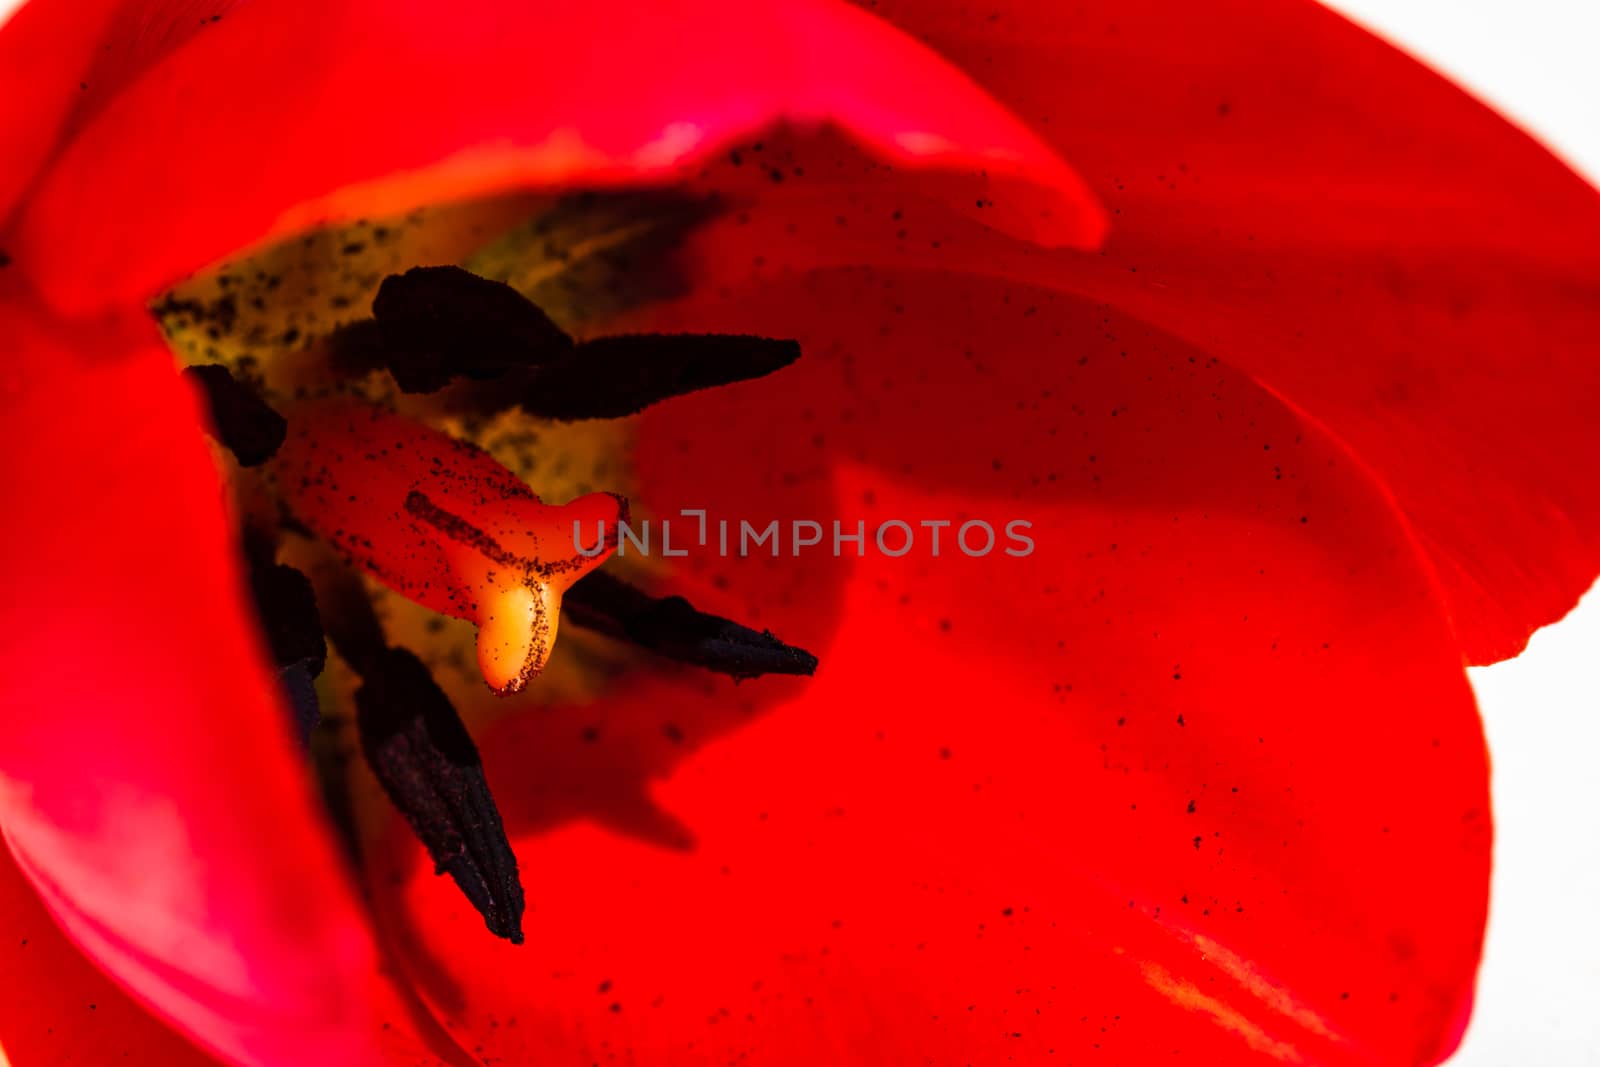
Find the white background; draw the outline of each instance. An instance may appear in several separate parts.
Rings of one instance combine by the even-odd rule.
[[[1477,1010],[1452,1067],[1600,1067],[1600,764],[1600,588],[1595,588],[1567,619],[1535,635],[1527,652],[1513,661],[1471,671],[1484,717],[1492,760],[1497,841],[1485,959],[1481,973]]]
[[[1472,672],[1493,754],[1498,841],[1487,947],[1475,1017],[1453,1067],[1600,1067],[1600,669],[1600,592],[1598,587],[1569,618],[1535,636],[1528,651],[1517,660]],[[1333,5],[1433,64],[1511,116],[1597,182],[1600,177],[1600,0],[1330,0]],[[16,6],[15,0],[0,0],[0,21]]]

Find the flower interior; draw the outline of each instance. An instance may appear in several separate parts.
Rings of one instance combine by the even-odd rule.
[[[676,237],[714,213],[716,205],[667,196],[630,194],[542,201],[513,197],[414,212],[402,219],[323,229],[214,268],[169,292],[152,309],[209,408],[217,455],[234,503],[254,599],[285,695],[333,801],[343,789],[344,751],[358,746],[382,790],[496,935],[521,943],[524,897],[520,875],[473,740],[438,672],[472,675],[497,695],[594,689],[605,672],[580,655],[563,671],[549,669],[563,617],[592,641],[745,679],[769,673],[810,675],[817,659],[771,635],[647,592],[651,560],[620,560],[605,570],[638,489],[629,462],[629,419],[654,403],[779,372],[801,356],[794,341],[739,335],[588,334],[593,321],[678,289],[670,257]]]

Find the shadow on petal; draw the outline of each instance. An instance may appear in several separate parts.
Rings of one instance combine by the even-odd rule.
[[[481,744],[496,780],[523,781],[505,799],[528,875],[530,949],[520,956],[472,933],[473,919],[424,868],[389,867],[379,886],[465,995],[445,1016],[508,1058],[636,1053],[667,1064],[743,1054],[766,1062],[1101,1053],[1131,1064],[1191,1056],[1213,1062],[1433,1063],[1459,1040],[1482,939],[1490,840],[1485,752],[1459,655],[1416,550],[1377,489],[1343,454],[1253,383],[1169,336],[1092,304],[992,282],[856,271],[814,275],[660,316],[661,327],[732,329],[754,321],[798,334],[808,354],[789,377],[667,406],[642,420],[637,454],[648,496],[735,517],[770,483],[851,520],[1029,517],[1038,546],[1027,558],[912,555],[817,560],[794,603],[835,602],[838,613],[815,680],[786,691],[749,686],[704,697],[675,694],[669,680],[627,680],[596,706],[532,711],[487,731]],[[583,757],[584,738],[546,728],[599,710],[640,739],[671,715],[690,746],[633,744],[621,773]],[[587,788],[593,812],[632,811],[624,829],[596,814],[562,822],[563,800]],[[739,567],[728,567],[729,596],[746,588]],[[692,832],[688,850],[657,826]]]

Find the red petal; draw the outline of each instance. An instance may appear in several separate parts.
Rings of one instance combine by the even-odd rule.
[[[8,163],[0,178],[0,223],[6,219],[39,169],[59,148],[144,71],[230,9],[238,0],[29,0],[0,30],[0,154]]]
[[[0,222],[6,220],[20,195],[55,142],[57,132],[74,103],[71,78],[88,68],[104,17],[115,0],[97,0],[91,4],[26,3],[9,19],[0,21],[0,157],[8,162],[0,173]]]
[[[0,334],[7,342],[2,398],[5,523],[0,559],[8,605],[0,623],[0,823],[14,855],[69,935],[94,959],[195,1040],[237,1064],[377,1063],[379,1025],[393,1022],[392,1041],[408,1028],[378,970],[369,930],[314,806],[307,777],[246,607],[217,479],[201,442],[197,411],[148,321],[66,332],[0,300]]]
[[[215,1063],[153,1017],[89,963],[56,927],[30,884],[6,854],[0,853],[0,968],[6,977],[0,1003],[0,1044],[13,1067],[31,1067],[67,1063],[122,1063],[134,1067],[201,1067]]]
[[[807,356],[773,378],[652,408],[640,423],[641,503],[659,516],[702,507],[716,520],[865,520],[1032,520],[1033,554],[966,559],[951,540],[895,560],[878,552],[724,559],[698,548],[675,583],[705,608],[749,619],[822,654],[813,684],[711,685],[697,675],[626,676],[592,703],[513,717],[480,739],[529,889],[528,947],[497,945],[413,848],[400,846],[380,861],[373,882],[414,925],[410,962],[439,1011],[512,1063],[620,1058],[653,1063],[1024,1062],[1430,1064],[1454,1047],[1469,1006],[1485,911],[1490,838],[1485,751],[1456,645],[1416,550],[1380,492],[1343,452],[1249,380],[1171,337],[1118,313],[1025,287],[866,271],[814,275],[656,325],[799,335]]]
[[[147,298],[185,273],[244,246],[325,220],[375,215],[519,185],[615,183],[667,177],[733,135],[781,120],[838,122],[885,156],[907,164],[940,163],[1012,177],[1013,225],[1052,243],[1094,243],[1104,220],[1075,175],[1028,131],[930,53],[876,20],[836,0],[796,0],[756,5],[728,0],[597,4],[483,3],[449,11],[422,2],[296,0],[239,9],[164,61],[99,117],[44,179],[18,236],[15,252],[56,305],[78,311]],[[971,184],[965,183],[959,201],[972,211]]]
[[[1440,574],[1451,615],[1472,662],[1489,662],[1518,652],[1533,629],[1565,614],[1600,569],[1600,433],[1589,400],[1600,392],[1600,195],[1536,143],[1433,73],[1316,4],[1233,0],[1217,6],[1117,0],[1072,4],[1023,0],[978,8],[948,0],[878,4],[877,9],[951,58],[1072,158],[1113,212],[1110,239],[1100,255],[1040,252],[916,208],[899,194],[869,199],[853,172],[847,199],[813,186],[814,206],[769,205],[746,236],[772,270],[807,261],[903,262],[1024,279],[1114,303],[1245,371],[1338,435],[1389,488]],[[750,263],[717,244],[723,273]]]

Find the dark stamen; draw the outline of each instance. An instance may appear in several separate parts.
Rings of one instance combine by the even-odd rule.
[[[329,339],[334,361],[346,374],[361,375],[380,368],[389,370],[404,393],[434,393],[459,378],[470,379],[448,399],[453,407],[488,413],[519,404],[529,414],[559,420],[624,417],[668,398],[766,376],[793,363],[801,356],[798,342],[745,335],[691,334],[636,334],[600,338],[576,344],[539,307],[511,287],[455,267],[419,267],[383,280],[372,306],[375,320],[345,325]]]
[[[320,719],[320,710],[313,681],[325,667],[326,646],[313,588],[307,577],[294,568],[273,562],[268,548],[265,555],[258,545],[253,551],[246,550],[251,564],[249,579],[253,596],[272,657],[278,669],[280,682],[293,711],[301,740],[305,743]]]
[[[326,606],[329,635],[337,651],[364,680],[356,694],[357,726],[364,755],[389,797],[414,829],[440,873],[449,873],[495,934],[521,944],[524,898],[516,860],[488,785],[477,750],[449,700],[417,657],[408,651],[389,647],[380,623],[359,578],[342,567],[317,568],[317,589]]]
[[[240,464],[247,467],[257,466],[271,457],[286,439],[287,422],[249,387],[235,379],[225,366],[216,363],[187,367],[183,373],[203,391],[209,405],[217,439],[232,452]]]
[[[485,777],[479,754],[457,713],[424,664],[406,649],[389,648],[368,660],[355,700],[363,753],[386,792],[414,829],[441,874],[448,873],[483,917],[490,932],[520,945],[523,941],[524,896],[516,861]]]
[[[385,363],[403,392],[428,393],[444,387],[452,378],[493,379],[510,370],[537,366],[562,358],[572,350],[572,340],[535,305],[505,283],[485,279],[455,266],[418,267],[384,279],[371,307],[384,345]]]
[[[569,357],[533,372],[519,400],[529,414],[559,420],[624,417],[636,413],[653,404],[694,392],[762,377],[795,363],[801,353],[798,342],[743,335],[687,334],[642,334],[605,337],[578,344]]]
[[[766,631],[758,632],[727,619],[698,611],[683,597],[656,598],[603,571],[594,572],[574,584],[562,598],[565,621],[618,638],[631,641],[665,657],[742,679],[771,674],[811,676],[817,668],[818,659],[807,651],[784,643]]]

